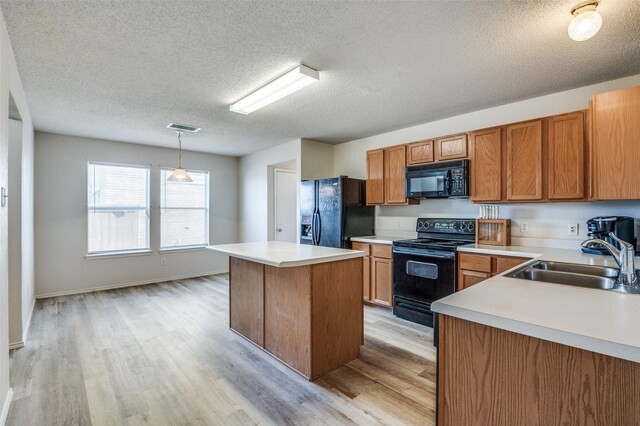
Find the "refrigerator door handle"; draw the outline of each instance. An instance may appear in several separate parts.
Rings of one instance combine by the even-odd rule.
[[[315,245],[319,245],[321,237],[321,220],[319,212],[317,212],[316,215],[316,219],[317,223],[316,228],[316,241]]]

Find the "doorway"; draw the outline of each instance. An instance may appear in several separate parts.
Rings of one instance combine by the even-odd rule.
[[[297,174],[295,170],[274,168],[274,230],[274,238],[276,241],[297,242]]]

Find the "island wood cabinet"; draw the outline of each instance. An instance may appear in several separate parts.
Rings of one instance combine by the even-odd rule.
[[[593,96],[590,105],[590,153],[591,175],[591,191],[590,198],[594,200],[609,200],[640,199],[640,86],[604,93]]]
[[[373,244],[353,242],[352,249],[366,252],[368,256],[364,257],[362,261],[363,274],[363,293],[364,301],[382,306],[391,307],[393,302],[392,281],[392,246],[384,244]]]
[[[366,197],[367,205],[394,205],[419,204],[418,200],[406,199],[406,181],[405,176],[407,157],[407,145],[399,145],[382,149],[371,150],[367,152],[367,170]]]
[[[625,360],[464,320],[447,315],[439,315],[439,329],[440,343],[438,349],[437,417],[439,426],[485,425],[637,425],[640,418],[638,395],[640,391],[640,364]]]
[[[460,252],[458,254],[458,279],[457,290],[462,290],[478,283],[495,275],[500,274],[529,260],[530,258],[505,256],[500,256]]]
[[[230,256],[229,312],[231,329],[254,343],[307,378],[313,380],[357,358],[363,339],[363,314],[361,281],[361,259],[357,258],[293,267],[276,267]]]

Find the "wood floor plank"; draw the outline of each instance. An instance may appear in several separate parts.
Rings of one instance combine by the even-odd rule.
[[[313,382],[309,382],[228,328],[228,273],[212,276],[41,300],[36,305],[26,346],[11,353],[11,381],[15,394],[6,425],[44,425],[67,424],[90,425],[216,425],[434,425],[436,353],[431,329],[396,318],[385,308],[365,307],[365,343],[361,350],[361,357]]]

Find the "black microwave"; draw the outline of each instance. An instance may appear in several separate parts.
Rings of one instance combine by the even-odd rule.
[[[454,161],[407,167],[406,172],[406,194],[408,198],[415,198],[419,199],[432,198],[444,198],[465,197],[469,197],[469,180],[468,178],[469,160],[461,160],[459,161]]]

